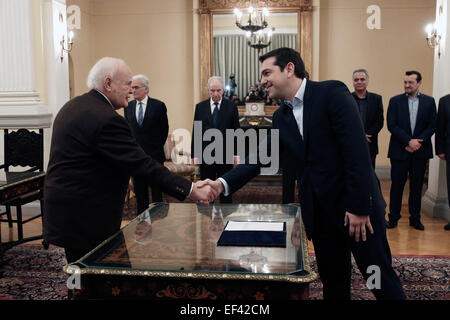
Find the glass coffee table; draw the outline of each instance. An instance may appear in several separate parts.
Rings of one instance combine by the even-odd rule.
[[[114,298],[132,298],[155,299],[161,298],[202,299],[309,299],[309,284],[318,277],[311,269],[309,263],[307,241],[301,218],[300,207],[296,205],[256,204],[224,204],[205,206],[181,203],[157,203],[152,205],[118,232],[79,260],[64,267],[64,271],[69,274],[73,289],[74,297],[95,299]],[[217,243],[228,221],[257,221],[286,222],[286,247],[256,246],[221,246]]]

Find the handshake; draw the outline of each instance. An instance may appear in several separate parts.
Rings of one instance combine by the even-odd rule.
[[[209,179],[205,179],[207,180],[202,180],[197,182],[193,184],[192,190],[188,197],[192,200],[199,203],[203,205],[207,205],[212,202],[224,191],[224,187],[221,181],[218,179],[214,181]]]

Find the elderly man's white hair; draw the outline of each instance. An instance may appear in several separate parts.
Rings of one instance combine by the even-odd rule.
[[[115,74],[118,70],[120,66],[126,63],[121,59],[109,57],[103,57],[92,67],[88,75],[87,82],[87,88],[92,89],[102,90],[105,78],[109,76],[112,80]]]
[[[143,86],[149,89],[149,80],[145,75],[139,74],[134,76],[133,75],[132,81],[140,80]]]
[[[224,82],[222,78],[223,77],[217,76],[213,76],[209,78],[208,81],[208,88],[210,88],[210,85],[213,80],[217,80],[220,81],[221,85],[222,83],[222,88],[224,88]]]

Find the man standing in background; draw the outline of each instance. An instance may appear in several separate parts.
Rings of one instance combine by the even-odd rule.
[[[436,130],[435,141],[435,151],[437,156],[442,160],[446,161],[446,165],[447,185],[448,195],[450,195],[450,162],[447,160],[450,155],[450,94],[449,94],[439,99],[439,105],[438,109]],[[450,223],[443,227],[446,230],[450,230]],[[449,199],[449,207],[450,205],[450,197]]]
[[[436,107],[434,98],[419,92],[419,88],[422,83],[422,78],[420,73],[416,71],[406,71],[404,78],[404,85],[405,93],[395,96],[390,99],[387,115],[387,125],[391,135],[388,154],[391,162],[391,171],[390,210],[387,228],[395,228],[401,216],[401,207],[403,191],[408,175],[410,182],[409,204],[410,220],[410,225],[418,230],[425,230],[420,220],[421,202],[423,183],[428,159],[433,158],[431,136],[435,133],[436,123]]]
[[[375,170],[375,162],[378,151],[378,134],[382,128],[384,121],[382,97],[376,93],[368,92],[367,88],[369,80],[369,75],[367,70],[363,69],[358,69],[353,72],[353,85],[355,90],[352,94],[358,105],[358,109],[360,114],[364,129],[369,148],[372,166]]]
[[[166,105],[161,101],[149,97],[149,79],[143,75],[137,75],[132,78],[132,90],[135,100],[130,102],[124,112],[125,117],[129,123],[132,133],[137,142],[148,155],[161,164],[165,161],[164,147],[168,134],[169,128]],[[159,185],[155,183],[150,185],[148,179],[137,177],[133,177],[134,189],[136,196],[138,214],[148,208],[149,204],[149,185],[151,188],[152,198],[152,202],[163,202],[162,191]]]
[[[208,179],[215,180],[233,168],[233,164],[226,164],[226,129],[236,129],[240,128],[238,110],[234,103],[227,99],[223,98],[224,88],[223,82],[221,77],[213,76],[208,81],[208,89],[210,98],[196,105],[194,119],[194,127],[192,136],[191,151],[192,158],[202,158],[203,152],[210,142],[204,141],[195,141],[196,134],[195,121],[201,122],[202,129],[201,136],[203,137],[204,132],[209,129],[214,128],[220,130],[223,138],[223,157],[215,163],[209,164],[205,163],[204,158],[200,166],[200,180]],[[231,195],[228,196],[220,195],[220,203],[231,203],[232,199]],[[202,155],[195,155],[195,143],[202,143],[201,147]],[[234,143],[234,150],[236,148]]]

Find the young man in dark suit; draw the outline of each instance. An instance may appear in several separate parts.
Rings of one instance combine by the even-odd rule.
[[[279,48],[260,57],[262,82],[271,98],[285,101],[273,115],[273,129],[279,129],[280,149],[287,149],[296,162],[299,179],[299,197],[304,225],[308,236],[313,241],[319,274],[323,284],[324,299],[350,299],[351,261],[352,253],[361,272],[366,280],[370,276],[369,267],[379,267],[380,286],[371,288],[377,299],[405,299],[402,286],[393,268],[390,251],[385,229],[385,203],[372,167],[364,131],[358,113],[356,103],[345,85],[338,81],[315,82],[306,79],[304,64],[298,52],[289,48]],[[233,193],[260,172],[261,165],[241,164],[211,184],[220,192]]]
[[[99,60],[90,71],[88,78],[88,86],[91,90],[87,93],[72,99],[63,106],[54,120],[49,162],[44,187],[44,238],[47,242],[64,248],[69,263],[77,260],[120,229],[126,192],[130,176],[142,176],[152,182],[159,183],[164,191],[180,200],[188,197],[195,201],[212,201],[217,194],[208,186],[201,187],[201,181],[195,184],[172,173],[145,153],[137,144],[131,133],[128,123],[116,110],[127,106],[131,90],[131,71],[123,60],[107,57]]]
[[[410,181],[409,205],[410,219],[410,225],[418,230],[425,230],[420,218],[422,191],[427,163],[428,159],[433,158],[431,138],[435,131],[436,125],[436,107],[434,98],[419,92],[419,88],[422,83],[422,78],[420,73],[416,71],[406,71],[404,78],[405,93],[392,97],[389,103],[387,114],[387,125],[391,135],[388,153],[391,163],[391,185],[389,211],[387,228],[395,228],[401,216],[401,205],[404,186],[408,177]]]
[[[131,131],[137,142],[148,155],[161,164],[165,161],[164,147],[168,134],[169,128],[166,105],[162,101],[149,97],[149,81],[147,77],[143,75],[137,75],[132,78],[132,89],[135,100],[129,102],[128,106],[124,111],[125,117],[130,125]],[[150,185],[148,180],[137,177],[133,177],[134,189],[136,196],[138,214],[148,208],[149,204],[149,185],[151,188],[152,198],[152,202],[163,202],[162,191],[158,183],[154,183]]]
[[[450,161],[446,159],[450,156],[450,93],[448,95],[441,97],[439,101],[438,108],[437,120],[435,140],[435,152],[438,157],[446,162],[447,185],[449,204],[450,207]],[[446,230],[450,230],[450,222],[443,228]]]
[[[208,179],[214,180],[227,172],[233,168],[233,163],[226,163],[226,129],[240,129],[238,109],[233,102],[223,97],[224,89],[222,78],[215,76],[208,79],[208,87],[210,99],[201,102],[196,105],[194,117],[194,125],[191,146],[191,154],[194,159],[202,159],[200,166],[200,176],[201,180]],[[216,154],[212,155],[219,161],[212,163],[206,163],[203,152],[211,142],[201,140],[196,137],[202,137],[207,129],[218,129],[222,135],[223,141],[223,156],[219,158]],[[232,197],[230,196],[220,195],[220,203],[232,203]],[[196,125],[201,124],[202,132],[196,132]],[[201,154],[196,154],[196,150],[201,150]],[[236,150],[234,147],[233,150],[236,155]]]
[[[378,134],[382,128],[384,121],[382,97],[376,93],[368,92],[367,88],[369,80],[369,75],[366,69],[358,69],[353,72],[353,85],[355,90],[352,94],[357,103],[369,148],[370,155],[373,168],[375,168],[376,157],[378,153]]]

